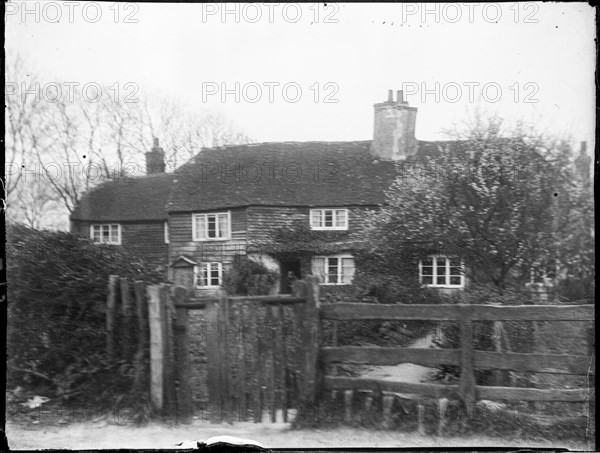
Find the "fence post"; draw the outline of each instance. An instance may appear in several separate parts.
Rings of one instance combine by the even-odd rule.
[[[187,308],[175,307],[176,317],[173,329],[175,344],[175,355],[174,359],[176,374],[176,378],[179,384],[177,390],[176,400],[178,416],[185,418],[191,417],[193,410],[191,402],[192,398],[188,352],[188,340],[187,336],[188,312]],[[174,294],[175,304],[180,304],[186,301],[188,292],[186,288],[178,286],[174,288]]]
[[[135,281],[134,286],[137,319],[138,323],[138,341],[134,364],[135,368],[135,372],[134,389],[140,393],[144,388],[147,377],[147,357],[148,327],[148,310],[144,298],[145,283],[141,281]]]
[[[119,279],[118,275],[110,275],[109,280],[107,301],[106,320],[106,351],[109,358],[112,361],[115,357],[115,333],[117,301],[117,291]]]
[[[320,380],[322,377],[319,361],[320,329],[319,277],[310,275],[305,278],[306,285],[305,289],[306,293],[305,314],[303,318],[302,337],[305,350],[304,356],[305,362],[303,367],[305,372],[302,395],[302,406],[306,417],[311,409],[315,415],[318,415],[317,406],[317,397],[320,392]]]
[[[460,306],[461,319],[460,324],[461,360],[461,369],[459,385],[459,394],[467,412],[467,415],[469,420],[473,417],[473,413],[475,401],[475,386],[474,363],[474,358],[472,336],[472,321],[471,317],[472,309],[468,305]]]
[[[221,402],[221,398],[219,382],[220,376],[220,361],[219,344],[221,327],[218,323],[218,308],[217,303],[213,300],[207,300],[204,316],[206,331],[206,347],[207,369],[207,387],[209,400],[211,419],[213,423],[220,420]]]
[[[164,400],[165,413],[169,415],[176,415],[176,409],[175,371],[174,348],[173,321],[175,313],[172,294],[172,290],[170,286],[166,284],[160,284],[162,317],[164,333],[164,365],[163,369],[164,373]]]
[[[164,338],[161,304],[161,288],[157,285],[147,286],[150,340],[150,392],[152,402],[156,410],[162,410],[163,405],[164,342]]]
[[[130,294],[129,281],[125,278],[121,278],[120,281],[121,303],[121,308],[122,322],[120,326],[120,335],[122,348],[121,359],[130,361],[132,357],[133,347],[133,336],[132,313],[132,301]]]

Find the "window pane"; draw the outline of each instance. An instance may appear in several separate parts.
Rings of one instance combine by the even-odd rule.
[[[118,243],[118,225],[111,225],[110,228],[110,242]]]
[[[104,242],[105,243],[110,241],[110,235],[109,226],[107,225],[103,225],[102,228],[102,242]]]
[[[210,275],[210,284],[213,286],[219,286],[220,282],[219,275],[219,264],[217,263],[211,263],[210,266],[211,266]]]
[[[101,238],[101,227],[98,225],[94,225],[92,228],[92,237],[95,242],[100,242]]]
[[[219,214],[218,217],[218,237],[223,238],[227,237],[229,228],[228,227],[228,215],[226,214]]]
[[[208,216],[207,217],[207,223],[208,227],[207,232],[207,237],[210,238],[215,238],[217,233],[216,216],[212,215]]]
[[[461,283],[461,277],[453,276],[451,277],[450,278],[450,284],[453,285],[460,285]]]
[[[342,283],[351,283],[355,271],[354,260],[353,258],[342,258]]]
[[[338,227],[342,228],[346,227],[346,210],[336,210],[336,222],[335,226]]]
[[[422,275],[433,275],[433,266],[422,266]]]
[[[328,264],[327,271],[328,283],[338,283],[338,258],[328,258],[327,260]]]
[[[321,219],[322,219],[320,210],[311,210],[311,225],[314,229],[315,228],[321,227]]]
[[[433,266],[433,259],[431,258],[426,258],[422,260],[422,265],[425,266]]]
[[[441,285],[445,285],[446,283],[446,277],[444,276],[440,276],[438,275],[436,279],[436,284]]]
[[[314,257],[312,261],[312,271],[313,275],[316,275],[322,278],[322,282],[326,283],[325,268],[325,258],[323,257]]]
[[[422,279],[422,283],[428,285],[433,284],[433,277],[431,276],[423,276]]]
[[[324,210],[324,226],[327,227],[332,227],[333,225],[333,211],[331,210]]]
[[[205,234],[206,228],[205,220],[206,222],[206,216],[202,215],[198,215],[194,218],[196,218],[196,232],[197,238],[202,239],[206,238]]]

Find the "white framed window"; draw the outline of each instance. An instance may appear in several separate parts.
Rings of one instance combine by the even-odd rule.
[[[319,276],[323,285],[342,285],[351,284],[355,270],[354,258],[348,254],[344,254],[342,255],[320,256],[315,256],[312,261],[312,273]]]
[[[121,224],[92,224],[90,227],[90,236],[93,241],[98,243],[113,244],[121,244]]]
[[[222,263],[218,262],[206,262],[194,267],[194,274],[195,286],[198,288],[220,287],[222,283]]]
[[[169,244],[169,228],[168,221],[165,221],[164,224],[164,242],[167,244]]]
[[[225,240],[230,238],[230,211],[222,213],[192,214],[193,241]]]
[[[419,279],[421,284],[432,287],[460,288],[464,287],[464,273],[463,264],[459,257],[430,256],[419,261]]]
[[[310,221],[311,229],[316,230],[348,230],[348,209],[310,209]]]

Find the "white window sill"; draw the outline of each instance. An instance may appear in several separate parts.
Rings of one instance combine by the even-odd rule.
[[[311,230],[316,231],[347,231],[348,229],[348,227],[311,227]]]
[[[232,238],[230,237],[225,237],[223,238],[216,238],[198,239],[193,239],[194,242],[213,242],[230,240]]]
[[[464,285],[440,285],[426,284],[422,284],[425,286],[431,288],[441,288],[456,289],[460,289],[464,288]]]

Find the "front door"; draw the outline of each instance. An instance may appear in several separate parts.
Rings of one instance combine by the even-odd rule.
[[[292,285],[295,280],[302,278],[301,273],[301,269],[299,260],[288,260],[286,261],[281,261],[280,265],[281,273],[280,294],[291,294],[292,290]]]

